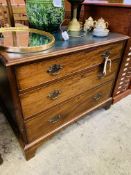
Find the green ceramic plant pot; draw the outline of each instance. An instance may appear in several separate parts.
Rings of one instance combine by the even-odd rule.
[[[47,31],[57,31],[64,18],[64,0],[62,0],[62,7],[54,7],[53,2],[53,0],[26,0],[26,6],[27,14],[29,21],[31,27]]]

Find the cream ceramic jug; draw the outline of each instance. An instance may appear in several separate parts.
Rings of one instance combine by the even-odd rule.
[[[104,22],[106,21],[102,18],[98,19],[98,21],[94,21],[95,27],[95,28],[99,29],[97,28],[104,29],[108,28],[109,25],[108,22]]]
[[[93,26],[94,28],[94,21],[92,17],[89,17],[85,22],[84,27],[84,31],[90,30]]]

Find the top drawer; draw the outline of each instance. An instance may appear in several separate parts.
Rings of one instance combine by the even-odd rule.
[[[45,83],[52,81],[79,71],[89,68],[93,66],[98,65],[104,62],[103,56],[101,56],[107,52],[111,53],[110,54],[110,58],[113,60],[119,58],[121,55],[121,51],[123,46],[123,42],[119,42],[121,43],[116,43],[100,47],[98,47],[92,50],[85,50],[74,53],[63,55],[58,57],[54,57],[47,60],[45,60],[38,62],[20,66],[16,67],[16,77],[18,85],[18,87],[20,91],[34,87],[39,85]]]

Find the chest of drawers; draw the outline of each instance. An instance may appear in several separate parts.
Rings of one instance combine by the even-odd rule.
[[[5,113],[15,129],[26,156],[27,160],[34,156],[36,149],[46,140],[62,128],[77,120],[89,112],[99,107],[109,108],[112,102],[112,95],[114,84],[117,79],[117,75],[121,62],[122,56],[128,37],[120,34],[111,33],[107,38],[95,38],[90,35],[82,38],[72,38],[68,41],[57,40],[55,46],[51,49],[45,52],[26,54],[17,54],[1,52],[0,63],[1,61],[0,71],[4,73],[1,78],[0,99],[3,105]],[[106,64],[107,59],[111,60]]]

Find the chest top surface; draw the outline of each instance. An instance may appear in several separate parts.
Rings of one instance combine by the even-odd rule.
[[[129,37],[121,34],[115,33],[110,33],[109,36],[101,38],[95,37],[94,38],[91,34],[85,35],[82,37],[69,37],[71,38],[67,41],[63,41],[60,34],[56,34],[56,37],[55,35],[56,40],[55,45],[51,48],[47,50],[42,52],[38,52],[25,54],[13,53],[9,53],[2,51],[0,51],[0,58],[4,64],[5,66],[9,66],[16,65],[23,63],[30,62],[35,60],[39,60],[48,58],[54,56],[59,56],[63,54],[67,54],[69,53],[78,51],[86,49],[91,49],[91,48],[104,45],[117,42],[122,41],[129,39]]]

